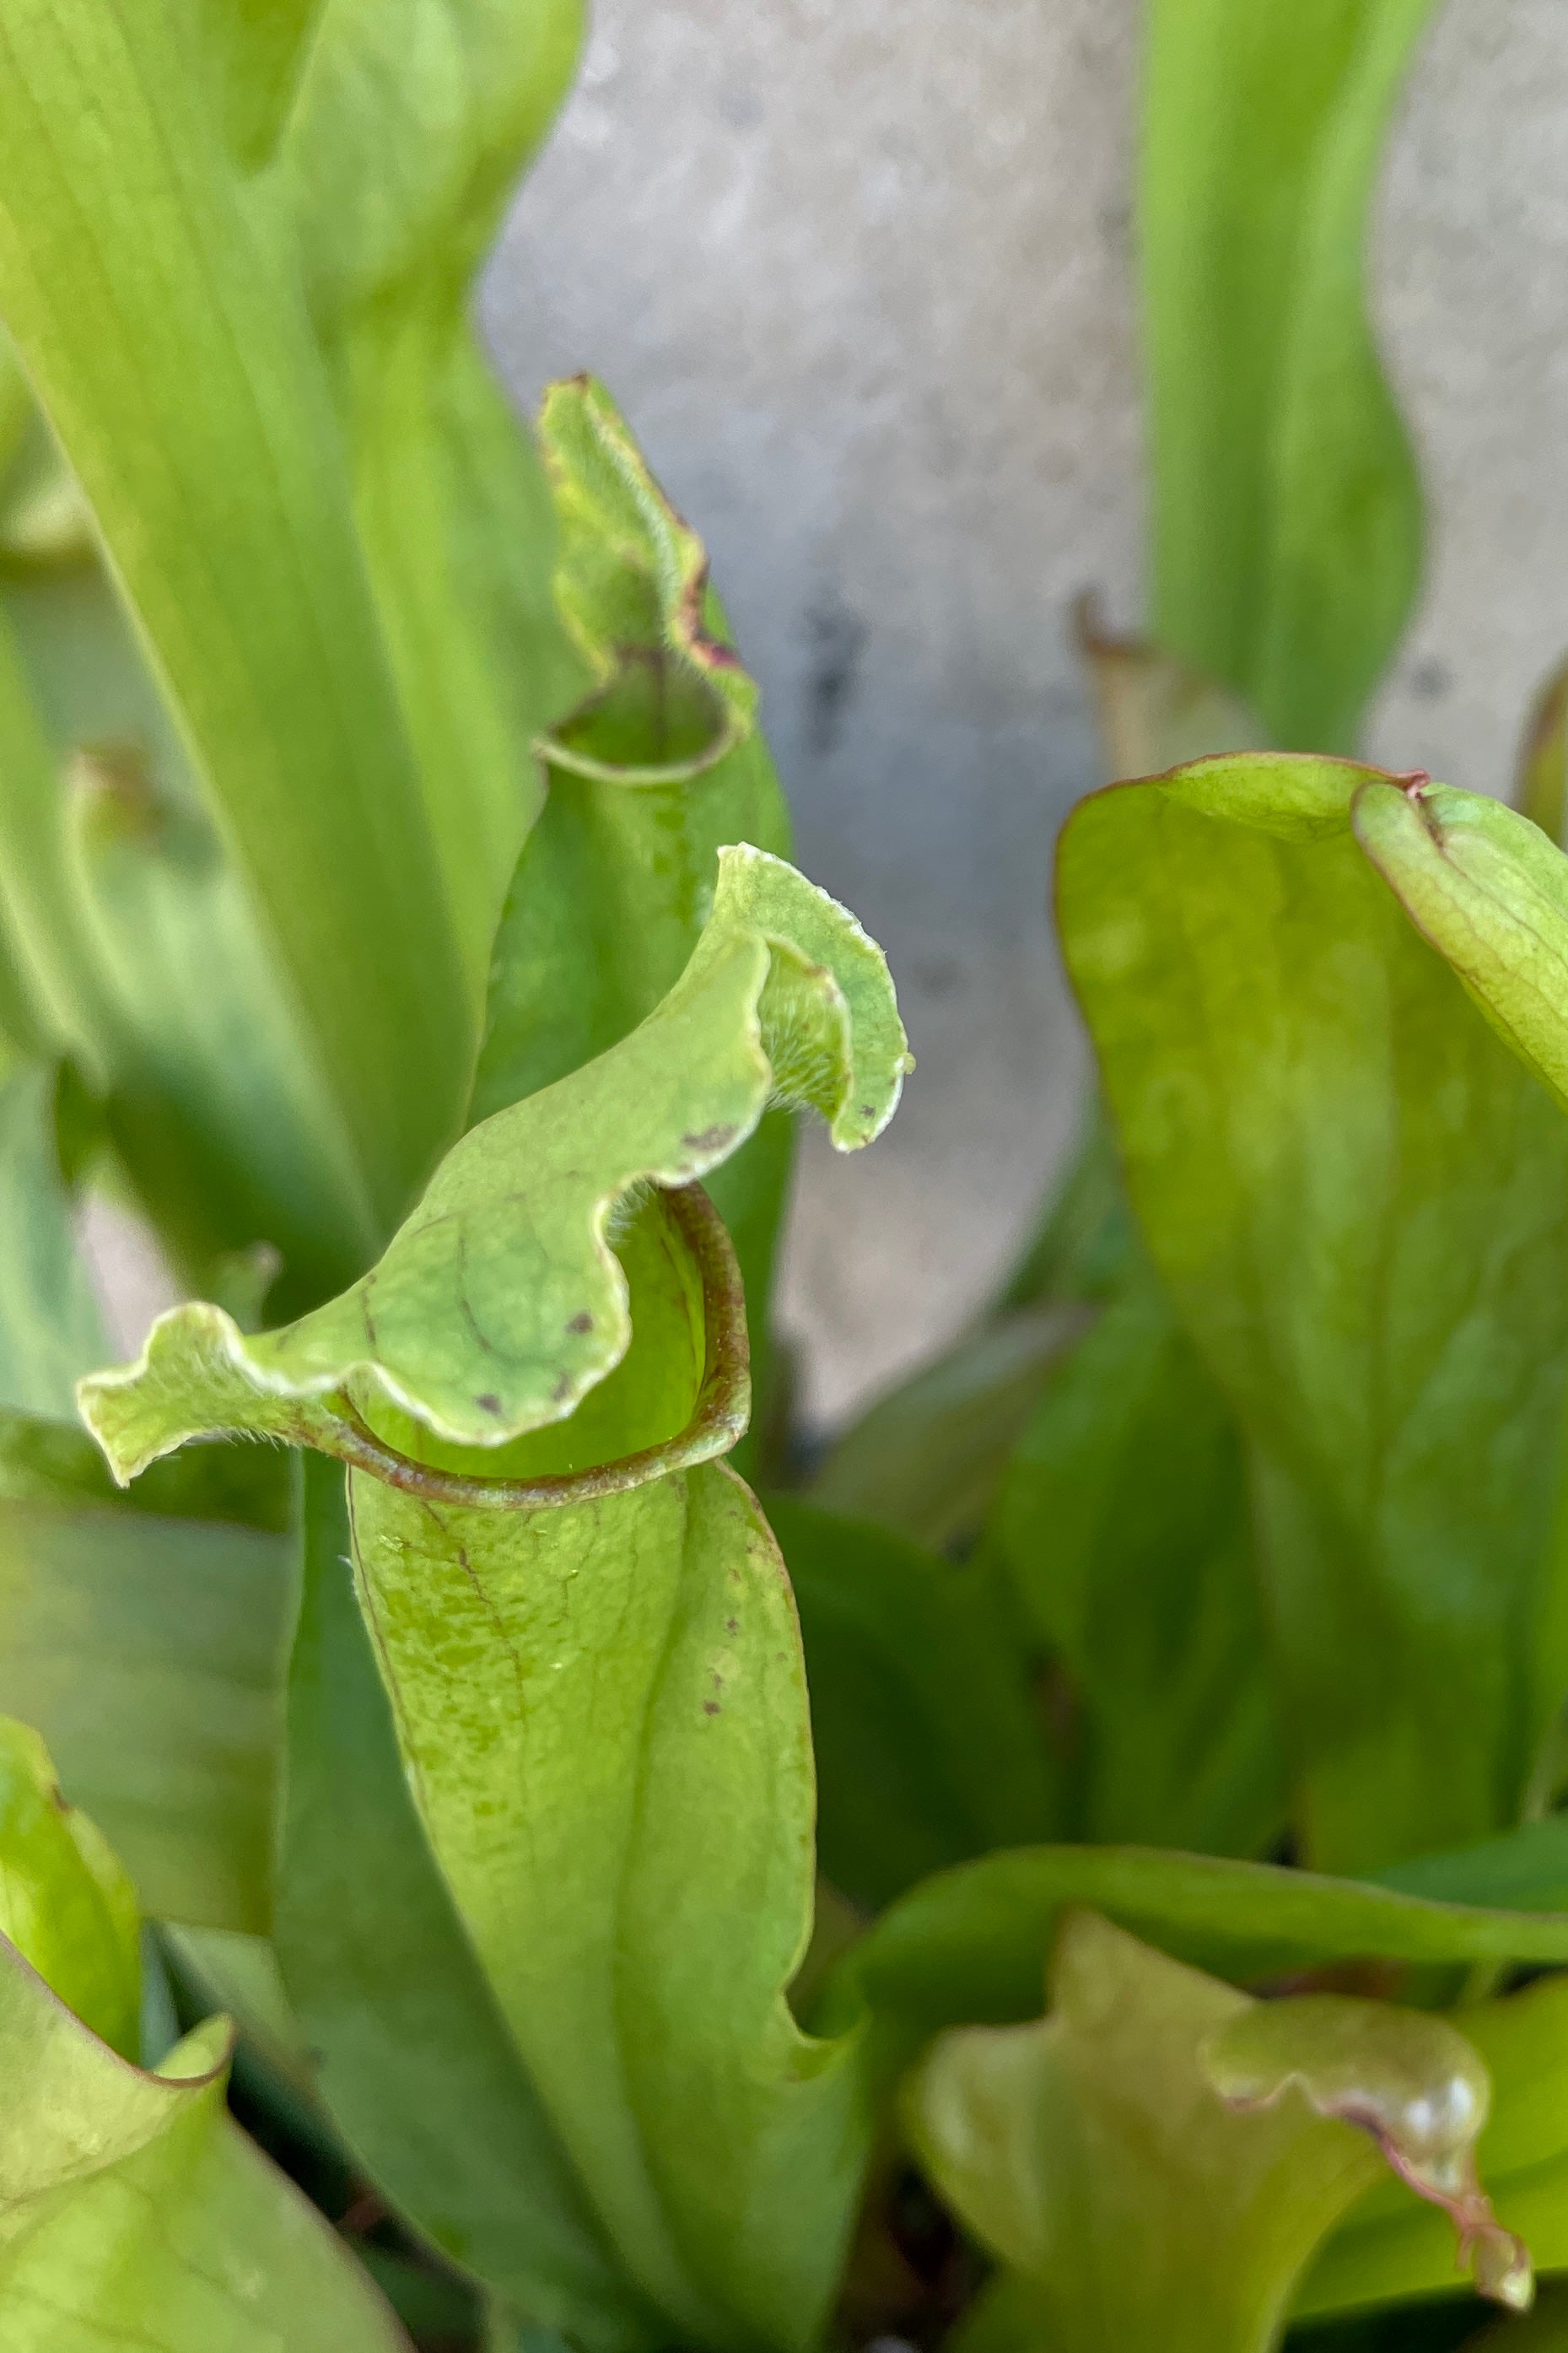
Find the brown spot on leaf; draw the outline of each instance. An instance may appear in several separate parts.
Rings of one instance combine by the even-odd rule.
[[[704,1714],[710,1716],[715,1716],[721,1712],[720,1702],[709,1698],[702,1703]]]
[[[720,1151],[732,1140],[736,1131],[732,1124],[714,1124],[700,1133],[689,1133],[683,1135],[682,1142],[686,1148],[696,1151]]]
[[[591,1312],[585,1309],[579,1312],[569,1320],[565,1328],[571,1334],[583,1335],[592,1330],[594,1324],[594,1318]]]
[[[732,1637],[739,1634],[739,1620],[732,1617],[726,1620],[726,1633]]]
[[[502,1411],[501,1399],[493,1392],[486,1392],[476,1396],[475,1402],[478,1408],[488,1414],[498,1415]]]

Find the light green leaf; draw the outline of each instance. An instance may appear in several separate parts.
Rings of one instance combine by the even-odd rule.
[[[32,1728],[10,1717],[0,1717],[0,1935],[47,1982],[65,2004],[113,2050],[129,2058],[137,2052],[141,2006],[140,1921],[133,1887],[111,1849],[89,1819],[64,1802],[46,1746]]]
[[[1260,10],[1251,0],[1151,0],[1145,75],[1139,244],[1152,457],[1153,632],[1163,647],[1253,703],[1274,742],[1320,753],[1351,748],[1363,708],[1403,628],[1418,575],[1422,520],[1415,466],[1379,366],[1364,306],[1365,234],[1384,130],[1432,0],[1313,0]]]
[[[771,1099],[811,1103],[821,1112],[839,1149],[854,1149],[878,1134],[895,1107],[908,1057],[883,957],[850,916],[781,861],[744,847],[724,852],[712,913],[682,978],[640,1028],[583,1070],[472,1129],[456,1146],[380,1263],[344,1296],[285,1329],[247,1339],[219,1309],[197,1303],[161,1317],[137,1366],[84,1382],[80,1408],[122,1479],[186,1439],[217,1428],[279,1435],[388,1467],[376,1417],[401,1419],[394,1447],[409,1443],[412,1423],[455,1447],[492,1448],[564,1419],[618,1366],[632,1373],[626,1276],[608,1239],[616,1212],[647,1187],[689,1187],[751,1135]],[[727,1271],[696,1215],[653,1203],[642,1214],[651,1282],[676,1265],[668,1331],[683,1334],[691,1408],[700,1414],[706,1349],[714,1345]],[[728,1407],[689,1435],[686,1460],[731,1444],[744,1410],[736,1376]],[[537,1456],[470,1465],[506,1472],[540,1467]],[[595,1461],[583,1423],[569,1468]],[[638,1434],[643,1446],[673,1437],[679,1420]]]
[[[991,1580],[977,1568],[959,1568],[870,1524],[841,1518],[790,1496],[769,1498],[768,1514],[788,1567],[802,1622],[818,1782],[818,1860],[830,1883],[857,1903],[876,1909],[926,1873],[997,1847],[1019,1845],[1048,1836],[1058,1824],[1060,1802],[1027,1667],[1007,1610]]]
[[[1417,2013],[1331,1996],[1261,2004],[1152,1950],[1092,1914],[1076,1913],[1065,1923],[1052,1965],[1049,2017],[1022,2028],[962,2030],[941,2039],[908,2085],[904,2112],[938,2188],[976,2235],[1039,2290],[1046,2340],[1064,2352],[1266,2353],[1278,2342],[1293,2286],[1317,2243],[1379,2170],[1379,2147],[1402,2179],[1429,2193],[1462,2175],[1465,2227],[1487,2236],[1479,2269],[1505,2303],[1529,2301],[1529,2261],[1497,2228],[1475,2182],[1473,2147],[1490,2090],[1484,2064],[1452,2025]]]
[[[75,1381],[104,1351],[100,1315],[76,1244],[68,1197],[61,1174],[56,1130],[57,1072],[44,1067],[19,1070],[0,1084],[0,1406],[39,1414],[69,1417],[73,1411]]]
[[[1091,1842],[1142,1841],[1221,1853],[1258,1854],[1277,1837],[1287,1813],[1284,1768],[1258,1589],[1240,1436],[1224,1399],[1148,1269],[1138,1270],[1047,1383],[1007,1467],[988,1530],[988,1551],[1005,1569],[1044,1650],[1066,1665],[1077,1704],[1075,1830]]]
[[[280,1839],[276,1944],[285,1982],[316,2061],[318,2094],[371,2178],[426,2237],[519,2308],[566,2327],[585,2347],[627,2348],[661,2343],[663,2326],[622,2272],[465,1934],[415,1809],[372,1651],[351,1587],[342,1472],[333,1463],[307,1459],[305,1589],[289,1670],[287,1798]]]
[[[36,1724],[53,1754],[67,1796],[100,1821],[129,1865],[144,1911],[160,1917],[220,1927],[261,1930],[268,1925],[271,1828],[281,1726],[281,1684],[293,1599],[293,1562],[278,1491],[283,1465],[254,1450],[205,1447],[149,1474],[130,1499],[117,1494],[97,1450],[79,1429],[0,1416],[0,1706]]]
[[[227,80],[232,11],[191,12],[162,0],[126,16],[108,0],[88,0],[64,16],[45,0],[9,8],[0,37],[0,307],[47,417],[87,497],[111,565],[249,892],[382,1224],[398,1216],[455,1122],[470,1041],[468,1000],[416,772],[391,684],[342,477],[341,428],[283,237],[222,147],[215,86]]]
[[[84,930],[114,1006],[110,1124],[129,1166],[182,1265],[209,1280],[216,1256],[261,1240],[280,1251],[287,1271],[285,1297],[311,1302],[354,1274],[374,1252],[375,1219],[340,1127],[289,1023],[237,877],[207,825],[159,800],[140,758],[101,751],[77,754],[68,769],[68,845]]]
[[[1558,1109],[1496,1039],[1369,868],[1350,830],[1351,808],[1409,807],[1396,786],[1342,764],[1257,755],[1219,760],[1091,797],[1070,819],[1061,848],[1059,894],[1065,956],[1092,1034],[1137,1215],[1180,1316],[1222,1387],[1248,1441],[1263,1573],[1304,1852],[1321,1864],[1362,1870],[1478,1837],[1518,1819],[1541,1742],[1568,1684],[1568,1645],[1553,1624],[1551,1563],[1568,1349],[1568,1133]],[[1559,854],[1523,819],[1498,808],[1494,817],[1568,872]]]
[[[1372,776],[1354,800],[1356,837],[1418,928],[1452,966],[1489,1023],[1563,1106],[1568,1106],[1568,859],[1530,819],[1483,796],[1462,792],[1417,776],[1400,780]]]
[[[555,525],[539,461],[480,351],[471,315],[471,282],[522,170],[542,138],[571,78],[584,24],[580,0],[395,0],[374,8],[324,5],[271,170],[254,193],[293,245],[349,459],[355,523],[408,737],[414,749],[476,1013],[500,902],[541,793],[532,741],[581,691],[580,673],[550,596]]]
[[[228,2035],[221,2019],[195,2030],[152,2075],[121,2060],[80,2022],[4,1941],[0,1941],[0,2065],[8,2091],[0,2117],[0,2335],[9,2353],[99,2353],[105,2345],[151,2345],[169,2353],[406,2353],[406,2343],[385,2307],[322,2219],[228,2119],[224,2101]]]
[[[1331,1963],[1395,1964],[1378,1975],[1395,1989],[1426,1965],[1512,1961],[1560,1965],[1568,1960],[1568,1911],[1525,1911],[1418,1897],[1371,1883],[1264,1864],[1147,1849],[1053,1846],[989,1856],[936,1875],[900,1898],[859,1938],[833,1973],[814,2015],[827,2031],[869,2012],[876,2078],[898,2069],[934,2033],[957,2023],[1015,2023],[1036,2015],[1044,1965],[1062,1917],[1072,1907],[1090,1907],[1175,1958],[1242,1986],[1260,1984]]]
[[[826,2044],[801,2034],[784,2000],[806,1947],[811,1905],[813,1778],[805,1679],[788,1581],[749,1492],[721,1466],[710,1465],[568,1509],[502,1514],[411,1498],[355,1472],[350,1507],[360,1588],[413,1793],[436,1859],[540,2099],[624,2264],[680,2343],[804,2348],[817,2338],[841,2266],[869,2131],[851,2040]]]

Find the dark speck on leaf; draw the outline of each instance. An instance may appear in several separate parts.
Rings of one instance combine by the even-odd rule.
[[[562,1403],[571,1392],[573,1386],[572,1376],[568,1373],[563,1372],[555,1383],[552,1394],[553,1402]]]
[[[566,1326],[568,1332],[579,1335],[586,1334],[593,1328],[594,1318],[590,1311],[585,1310],[580,1311],[570,1319]]]
[[[726,1632],[732,1637],[738,1635],[740,1630],[738,1620],[732,1617],[726,1620]]]
[[[861,1105],[860,1110],[861,1116],[868,1118],[874,1115],[874,1107],[869,1105]]]
[[[732,1124],[714,1124],[700,1133],[683,1134],[682,1144],[689,1150],[719,1151],[731,1141],[735,1132]]]
[[[714,1716],[721,1713],[721,1704],[718,1701],[710,1699],[703,1702],[703,1711],[706,1715]]]
[[[502,1411],[501,1401],[498,1396],[490,1392],[486,1392],[476,1396],[475,1402],[479,1409],[491,1415],[499,1414]]]

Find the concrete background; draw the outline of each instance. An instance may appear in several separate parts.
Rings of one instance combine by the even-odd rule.
[[[1065,640],[1065,606],[1091,583],[1122,622],[1139,617],[1140,454],[1129,211],[1138,0],[601,0],[579,90],[516,210],[487,281],[485,317],[510,384],[526,403],[549,377],[589,366],[617,394],[672,497],[708,540],[795,808],[801,865],[850,903],[889,951],[920,1067],[889,1135],[858,1161],[806,1152],[785,1266],[785,1314],[806,1343],[814,1411],[833,1418],[951,1333],[1014,1250],[1072,1126],[1081,1054],[1056,969],[1045,915],[1051,840],[1067,807],[1096,776],[1089,710]],[[1428,34],[1386,173],[1376,241],[1376,314],[1426,470],[1434,524],[1426,602],[1374,719],[1372,754],[1478,789],[1501,786],[1531,686],[1568,644],[1568,48],[1562,0],[1447,0]]]

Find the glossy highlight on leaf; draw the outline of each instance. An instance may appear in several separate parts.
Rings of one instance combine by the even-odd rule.
[[[1476,2172],[1475,2145],[1490,2112],[1491,2081],[1473,2045],[1447,2021],[1343,1996],[1307,1995],[1252,2007],[1215,2035],[1205,2054],[1206,2073],[1229,2106],[1248,2114],[1277,2105],[1293,2087],[1321,2116],[1340,2117],[1370,2134],[1391,2168],[1415,2193],[1448,2213],[1458,2235],[1459,2263],[1472,2267],[1479,2291],[1514,2310],[1528,2309],[1535,2287],[1529,2252],[1514,2234],[1500,2229]]]
[[[895,1107],[909,1058],[883,958],[851,917],[779,860],[743,847],[722,854],[712,913],[681,981],[637,1030],[582,1071],[489,1120],[460,1140],[378,1266],[343,1297],[281,1331],[247,1339],[222,1311],[204,1304],[176,1309],[159,1320],[139,1365],[82,1384],[80,1408],[121,1479],[189,1438],[212,1430],[251,1430],[343,1451],[342,1398],[374,1425],[377,1406],[402,1413],[452,1445],[491,1449],[565,1417],[625,1358],[631,1337],[625,1278],[608,1237],[616,1209],[641,1187],[686,1186],[722,1161],[755,1127],[771,1100],[809,1103],[824,1115],[838,1149],[855,1149],[878,1134]]]

